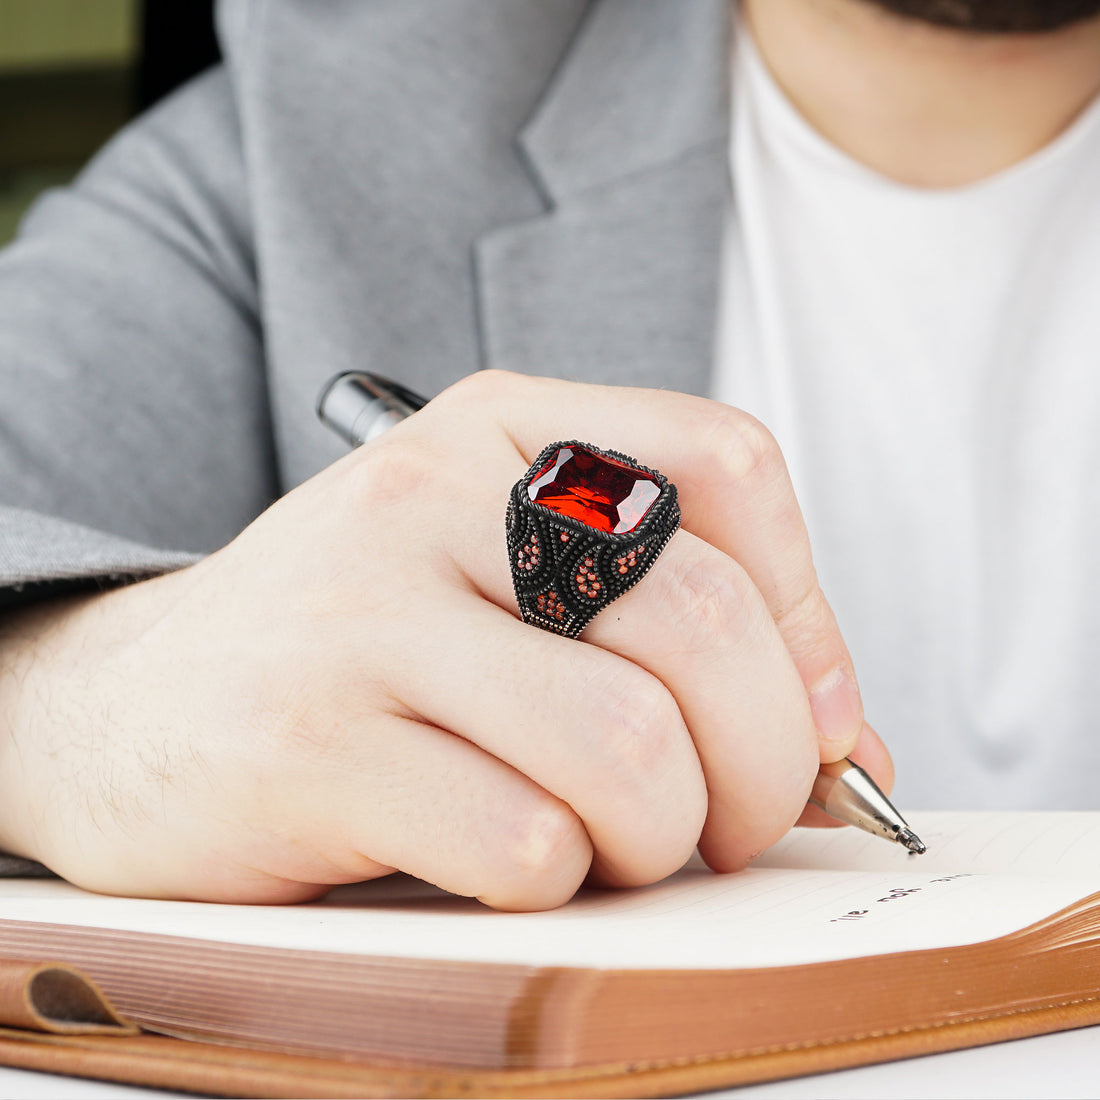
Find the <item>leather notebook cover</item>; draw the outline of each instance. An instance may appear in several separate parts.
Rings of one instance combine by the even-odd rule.
[[[143,1034],[116,1014],[93,982],[63,964],[3,960],[0,966],[0,1063],[10,1066],[218,1096],[253,1097],[646,1097],[674,1096],[939,1052],[1100,1023],[1100,996],[1037,1009],[998,1012],[985,1018],[929,1028],[900,1029],[841,1042],[767,1049],[740,1055],[662,1063],[609,1064],[557,1070],[450,1070],[432,1066],[390,1065],[262,1052]]]

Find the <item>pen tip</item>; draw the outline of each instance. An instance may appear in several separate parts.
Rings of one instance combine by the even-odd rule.
[[[916,854],[924,854],[927,850],[926,846],[912,830],[906,827],[899,830],[897,834],[897,841],[907,848],[909,852]]]

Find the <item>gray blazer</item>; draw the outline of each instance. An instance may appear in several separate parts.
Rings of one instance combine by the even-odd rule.
[[[332,461],[343,449],[313,418],[317,390],[333,371],[367,367],[431,395],[468,372],[489,366],[545,375],[705,392],[709,382],[726,169],[728,0],[372,0],[319,4],[305,0],[230,0],[218,12],[225,61],[116,137],[70,189],[50,194],[32,210],[19,241],[0,256],[0,592],[8,601],[95,579],[160,572],[226,543],[277,495]]]

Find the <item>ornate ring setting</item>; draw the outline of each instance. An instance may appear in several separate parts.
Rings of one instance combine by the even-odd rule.
[[[681,523],[676,487],[657,471],[644,467],[628,456],[575,441],[549,444],[511,491],[506,517],[507,543],[514,589],[523,621],[564,636],[577,637],[599,611],[634,586],[651,567]]]

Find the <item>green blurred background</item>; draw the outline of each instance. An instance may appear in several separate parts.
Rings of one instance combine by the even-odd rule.
[[[212,22],[212,0],[0,0],[0,244],[9,241],[26,207],[42,189],[67,182],[78,169],[125,121],[217,58]]]

